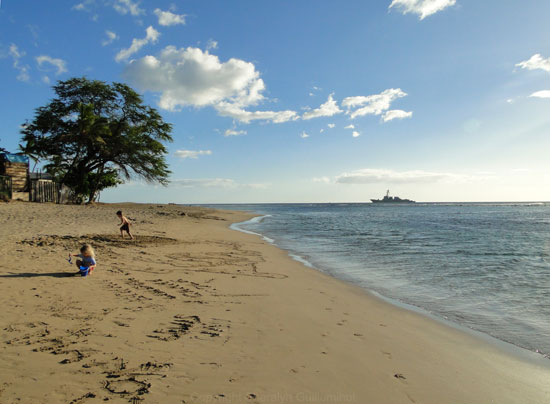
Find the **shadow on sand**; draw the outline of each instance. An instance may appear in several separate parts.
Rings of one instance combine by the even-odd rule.
[[[12,274],[0,275],[0,278],[22,278],[43,277],[48,277],[61,278],[79,276],[80,278],[80,273],[66,272],[54,272],[52,273],[22,273]]]

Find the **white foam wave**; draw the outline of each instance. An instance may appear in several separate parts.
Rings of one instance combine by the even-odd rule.
[[[233,230],[239,231],[248,234],[255,235],[260,237],[265,241],[274,244],[274,240],[259,233],[244,229],[240,226],[243,226],[249,224],[255,224],[259,223],[263,220],[268,217],[270,217],[273,215],[265,215],[261,216],[257,216],[249,220],[243,222],[235,223],[231,224],[230,228]]]

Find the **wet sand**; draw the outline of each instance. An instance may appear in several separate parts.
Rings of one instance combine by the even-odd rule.
[[[114,205],[70,206],[16,202],[0,205],[0,403],[280,403],[550,403],[550,368],[527,362],[501,351],[497,346],[413,312],[390,305],[357,288],[295,262],[286,253],[254,236],[230,230],[228,225],[251,217],[244,213],[171,205],[118,204]],[[90,277],[75,276],[76,268],[66,261],[69,252],[77,253],[80,244],[88,242],[95,247],[98,266]],[[120,239],[116,211],[120,209],[134,222],[135,241]]]

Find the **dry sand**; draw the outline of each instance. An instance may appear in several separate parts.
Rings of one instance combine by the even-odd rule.
[[[120,205],[64,206],[44,204],[11,203],[0,206],[0,403],[288,403],[550,403],[550,370],[506,354],[491,344],[420,315],[385,303],[355,287],[293,262],[286,253],[253,236],[228,229],[229,223],[248,219],[247,214],[168,205]],[[76,253],[83,242],[92,242],[97,254],[98,267],[90,277],[72,276],[76,269],[65,261],[69,251]],[[119,240],[116,212],[119,208],[135,222],[136,241]]]

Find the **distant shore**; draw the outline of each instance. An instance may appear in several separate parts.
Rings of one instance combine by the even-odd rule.
[[[4,311],[0,323],[0,403],[59,403],[139,402],[148,403],[281,403],[304,402],[353,403],[550,403],[550,369],[509,355],[495,345],[411,311],[396,307],[365,293],[361,289],[304,266],[259,237],[229,229],[229,225],[253,217],[246,213],[176,205],[114,204],[70,206],[16,202],[0,204],[0,303]],[[90,277],[71,276],[77,270],[65,260],[69,252],[76,253],[81,243],[90,242],[96,250],[98,267]],[[119,209],[134,222],[136,241],[120,240],[115,213]]]

